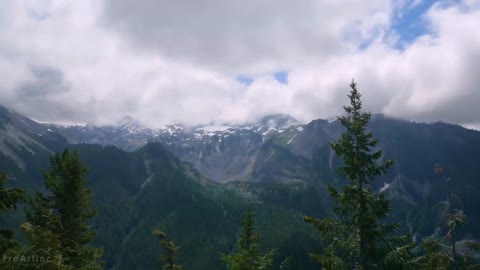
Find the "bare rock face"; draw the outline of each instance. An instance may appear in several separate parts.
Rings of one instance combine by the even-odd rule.
[[[46,126],[36,122],[9,109],[0,106],[0,157],[1,161],[12,165],[8,168],[12,171],[16,167],[22,170],[28,169],[28,167],[33,167],[34,162],[31,160],[36,160],[38,156],[48,156],[63,149],[67,144],[67,140],[53,130]]]
[[[68,138],[70,143],[85,143],[107,145],[113,145],[125,151],[135,151],[149,142],[161,142],[173,153],[183,160],[191,163],[203,176],[218,182],[226,182],[250,179],[256,159],[262,145],[267,141],[279,134],[296,129],[300,130],[302,125],[291,116],[278,114],[266,116],[253,123],[248,123],[241,125],[212,125],[189,127],[178,124],[167,126],[163,129],[155,130],[144,126],[132,118],[125,118],[119,125],[107,126],[57,126],[56,130]]]
[[[343,162],[331,151],[330,143],[338,138],[343,129],[339,121],[315,120],[306,125],[301,124],[291,117],[283,115],[267,116],[255,122],[242,125],[211,125],[191,127],[173,125],[157,130],[149,128],[130,118],[114,126],[102,127],[90,126],[58,127],[40,124],[0,106],[0,159],[1,171],[27,177],[40,176],[38,172],[48,166],[48,157],[68,146],[67,141],[61,134],[67,137],[70,143],[79,144],[85,143],[116,146],[131,153],[126,153],[114,147],[106,147],[82,145],[70,146],[84,149],[95,161],[88,165],[94,169],[115,166],[117,161],[112,162],[112,158],[127,155],[143,157],[154,146],[162,149],[149,157],[148,162],[132,162],[134,168],[145,166],[149,169],[141,176],[135,175],[125,182],[125,190],[136,189],[148,191],[147,187],[152,181],[151,174],[162,164],[174,158],[164,158],[150,165],[150,160],[158,159],[159,154],[174,156],[191,164],[192,170],[202,176],[202,181],[211,183],[208,179],[216,181],[213,185],[223,188],[232,187],[260,200],[299,210],[303,213],[316,213],[327,214],[328,200],[327,185],[341,186],[347,180],[337,175],[337,169]],[[480,132],[466,129],[460,126],[442,123],[417,123],[391,118],[381,115],[373,115],[368,128],[379,141],[378,149],[383,149],[384,159],[394,159],[394,164],[386,175],[375,179],[372,188],[377,191],[387,193],[392,200],[392,207],[405,212],[410,227],[420,224],[426,228],[434,228],[439,221],[435,218],[438,206],[451,191],[463,200],[465,213],[469,213],[469,232],[480,222],[478,194],[480,190],[478,158],[480,154]],[[106,159],[97,158],[97,151],[107,151]],[[109,172],[119,172],[115,179],[124,177],[119,168],[113,168]],[[161,143],[145,145],[151,141]]]

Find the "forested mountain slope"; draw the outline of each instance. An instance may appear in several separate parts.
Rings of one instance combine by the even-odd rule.
[[[30,191],[41,189],[43,184],[41,170],[48,169],[48,157],[66,147],[78,151],[82,161],[89,170],[89,185],[94,195],[94,205],[98,212],[94,222],[97,233],[95,243],[103,247],[108,269],[151,269],[157,266],[160,248],[151,231],[160,228],[180,245],[179,260],[187,269],[217,269],[221,267],[220,253],[230,251],[234,247],[242,213],[249,208],[256,209],[259,227],[264,235],[263,247],[279,248],[275,264],[291,255],[293,269],[307,269],[314,266],[306,254],[320,248],[318,240],[310,227],[305,225],[302,218],[304,214],[320,217],[331,215],[331,202],[326,191],[327,184],[339,186],[345,182],[336,175],[336,170],[341,163],[329,147],[329,142],[336,140],[343,129],[338,121],[315,120],[305,126],[287,121],[283,128],[264,136],[248,129],[229,132],[212,131],[186,146],[181,133],[171,137],[169,143],[149,143],[134,151],[126,152],[115,147],[80,143],[68,144],[66,139],[49,126],[40,124],[5,108],[0,108],[0,170],[6,172],[12,180],[12,184],[24,187]],[[480,191],[478,159],[480,155],[480,132],[445,123],[423,124],[375,115],[368,126],[380,140],[379,148],[384,149],[384,159],[393,159],[395,163],[386,175],[374,181],[374,189],[386,193],[393,199],[391,219],[401,222],[404,228],[418,237],[433,235],[441,226],[440,204],[453,191],[463,202],[463,208],[468,217],[468,223],[459,236],[480,239],[480,216],[477,211],[480,207],[480,200],[476,199]],[[21,217],[15,217],[11,223],[18,222]],[[250,166],[241,167],[247,161]]]

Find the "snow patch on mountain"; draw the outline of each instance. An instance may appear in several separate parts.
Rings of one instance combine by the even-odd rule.
[[[170,125],[165,128],[166,129],[161,130],[161,132],[167,133],[171,135],[184,132],[184,127],[176,124],[177,125]]]
[[[206,126],[195,129],[198,130],[202,130],[208,132],[214,132],[218,131],[221,132],[226,131],[233,128],[234,127],[229,126],[217,125],[214,125],[210,126]]]
[[[390,184],[385,182],[384,185],[380,190],[380,192],[383,192],[387,190],[390,186]]]
[[[339,119],[336,117],[331,117],[327,118],[328,123],[330,123],[330,124],[335,122]]]
[[[295,137],[299,134],[296,134],[286,143],[289,144],[295,139]]]
[[[275,148],[267,158],[265,161],[271,160],[270,159],[275,153],[276,151]]]
[[[97,126],[89,124],[85,126],[65,126],[56,129],[69,139],[70,143],[93,143],[105,145],[114,145],[126,151],[133,151],[141,147],[151,141],[157,141],[187,151],[210,144],[215,148],[221,138],[242,137],[261,136],[263,142],[274,136],[287,131],[303,130],[302,125],[294,118],[287,115],[277,114],[264,117],[253,122],[237,125],[229,123],[216,123],[200,126],[185,126],[181,124],[176,124],[166,125],[161,128],[155,129],[148,127],[141,122],[131,117],[127,116],[120,119],[115,125],[103,126]]]
[[[263,131],[262,135],[265,136],[271,132],[272,131],[278,131],[276,128],[272,127],[268,127],[268,128],[264,133]],[[259,131],[261,129],[260,127]]]

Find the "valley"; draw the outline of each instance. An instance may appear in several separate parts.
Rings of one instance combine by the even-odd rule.
[[[80,126],[64,127],[38,123],[6,108],[0,108],[0,170],[17,179],[13,184],[31,191],[41,188],[42,178],[40,171],[48,168],[48,157],[66,147],[78,152],[83,163],[89,170],[88,178],[97,215],[93,222],[98,234],[93,243],[103,247],[107,269],[153,269],[158,263],[159,246],[151,237],[151,230],[162,227],[181,247],[178,258],[187,269],[221,269],[218,254],[233,250],[242,212],[253,208],[257,213],[258,224],[265,248],[278,248],[275,264],[292,255],[292,269],[314,269],[315,265],[306,254],[319,249],[321,241],[310,227],[302,221],[305,214],[321,218],[331,216],[332,203],[327,192],[327,185],[342,186],[345,182],[337,176],[336,169],[342,164],[330,148],[328,143],[337,139],[343,128],[338,121],[315,120],[307,124],[301,124],[291,117],[283,115],[269,116],[244,126],[205,126],[188,128],[175,124],[159,131],[129,124],[108,127]],[[369,127],[380,140],[379,148],[384,149],[385,159],[393,159],[395,163],[389,172],[375,181],[373,187],[375,191],[384,192],[392,201],[392,208],[396,211],[388,219],[402,223],[403,229],[418,237],[434,235],[441,227],[441,215],[437,209],[450,191],[461,197],[469,220],[461,237],[480,238],[478,209],[480,201],[475,198],[480,191],[480,183],[477,178],[480,173],[476,157],[480,156],[480,132],[445,123],[415,123],[378,114],[373,116]],[[436,166],[442,166],[442,174],[435,171]]]

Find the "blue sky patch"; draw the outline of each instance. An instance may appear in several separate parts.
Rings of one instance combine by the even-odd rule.
[[[247,85],[247,86],[252,84],[254,81],[254,79],[252,77],[240,75],[236,77],[236,80],[242,84]]]
[[[406,45],[411,43],[418,37],[427,33],[427,23],[422,17],[432,6],[434,4],[440,1],[436,0],[421,0],[418,4],[414,5],[412,4],[417,1],[411,1],[409,5],[400,10],[401,14],[400,19],[399,17],[393,25],[393,29],[399,36],[399,41],[397,45],[398,49],[403,49]]]
[[[273,74],[274,78],[279,82],[286,85],[287,83],[288,85],[288,72],[286,71],[278,71]]]

